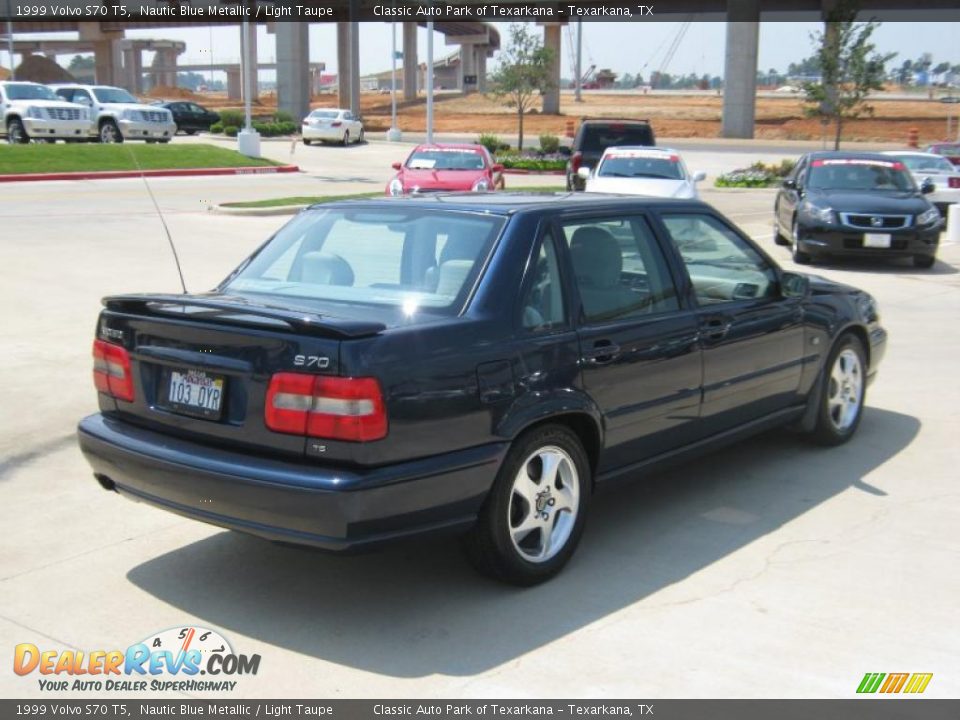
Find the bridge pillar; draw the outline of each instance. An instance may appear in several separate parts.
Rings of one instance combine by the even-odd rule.
[[[355,117],[360,117],[360,79],[359,56],[359,22],[353,21],[349,24],[350,78],[350,102],[349,106],[351,111]],[[351,15],[355,16],[359,14],[358,8],[354,11],[355,0],[351,0]]]
[[[549,77],[551,87],[543,93],[542,110],[543,114],[560,114],[560,79],[561,57],[561,23],[543,23],[543,46],[552,52]]]
[[[486,65],[488,48],[483,46],[476,47],[476,72],[478,80],[477,85],[477,90],[481,93],[487,92],[487,69]]]
[[[79,39],[91,41],[93,45],[95,64],[95,79],[98,84],[116,85],[121,79],[120,72],[122,65],[122,60],[119,41],[123,39],[124,35],[123,31],[115,32],[107,32],[100,30],[100,22],[78,22]]]
[[[309,23],[291,22],[276,23],[277,81],[277,89],[278,109],[290,113],[296,122],[306,116],[309,111],[310,92],[309,83]]]
[[[460,52],[460,62],[458,70],[458,84],[460,89],[465,95],[476,91],[477,87],[476,83],[467,84],[466,80],[468,76],[476,76],[476,46],[471,44],[462,44]]]
[[[759,0],[737,0],[735,12],[732,6],[734,0],[728,0],[728,16],[725,57],[722,123],[722,136],[730,138],[750,138],[754,136],[757,61],[760,11]]]
[[[137,95],[143,92],[143,88],[142,77],[143,73],[142,62],[142,51],[137,47],[128,47],[123,49],[123,65],[126,78],[125,85],[130,92]]]
[[[242,100],[242,80],[239,66],[226,68],[227,84],[227,98],[231,100]]]
[[[415,100],[417,96],[419,70],[417,56],[417,31],[418,27],[415,22],[405,22],[402,24],[403,30],[403,100],[408,101]]]

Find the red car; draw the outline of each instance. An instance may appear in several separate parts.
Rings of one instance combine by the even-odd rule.
[[[943,156],[955,166],[960,166],[960,143],[939,143],[928,146],[925,150],[925,152],[931,153]]]
[[[404,163],[395,163],[391,166],[398,171],[386,186],[387,196],[399,196],[414,193],[449,191],[471,191],[484,192],[504,188],[503,165],[494,163],[486,148],[477,144],[433,144],[416,146]]]

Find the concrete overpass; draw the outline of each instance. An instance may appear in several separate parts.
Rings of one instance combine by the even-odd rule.
[[[669,5],[654,3],[657,18],[727,21],[727,34],[724,79],[723,136],[750,138],[754,133],[756,79],[759,24],[761,20],[822,21],[838,0],[671,0]],[[94,43],[98,81],[121,84],[122,77],[119,46],[126,28],[212,25],[211,21],[137,20],[121,22],[19,21],[13,23],[14,34],[74,30]],[[309,56],[308,24],[304,22],[280,22],[271,25],[277,37],[278,100],[280,107],[297,117],[306,113],[310,96],[309,69],[302,59]],[[460,77],[477,78],[477,89],[484,89],[487,59],[500,47],[500,36],[494,27],[475,21],[436,20],[435,29],[447,36],[447,44],[461,45]],[[859,0],[862,18],[914,20],[956,19],[957,0],[924,0],[921,8],[912,0]],[[359,112],[359,41],[358,22],[337,22],[338,79],[341,104]],[[560,110],[559,88],[562,26],[566,21],[542,22],[544,44],[555,52],[552,72],[556,89],[543,95],[543,112],[556,113]],[[417,89],[416,32],[424,23],[403,23],[403,90],[405,99],[414,99]],[[377,0],[328,0],[327,4],[341,15],[351,18],[372,17]],[[577,0],[576,5],[584,9],[609,7],[610,0]],[[566,8],[567,2],[548,0],[529,4]],[[488,6],[488,0],[458,0],[459,5]],[[183,3],[203,4],[208,0],[179,0]],[[463,84],[466,92],[473,88],[470,84]]]
[[[141,41],[124,38],[124,32],[129,29],[210,26],[212,21],[169,21],[165,18],[158,20],[112,21],[14,21],[12,30],[15,36],[31,33],[77,31],[79,36],[76,47],[94,53],[96,82],[124,86],[132,92],[140,91],[140,77],[144,71],[153,75],[154,83],[175,86],[177,72],[190,68],[177,64],[177,56],[184,51],[181,42],[177,48],[166,44],[174,41]],[[299,118],[307,114],[313,79],[323,64],[302,62],[309,57],[308,23],[304,22],[263,23],[276,36],[276,55],[277,87],[279,108]],[[485,89],[486,62],[500,47],[500,35],[496,28],[483,23],[441,20],[434,23],[435,30],[445,36],[446,45],[460,45],[458,85],[466,92]],[[359,114],[359,22],[337,22],[337,57],[340,104]],[[416,99],[418,88],[417,28],[427,23],[404,22],[402,28],[404,99]],[[239,68],[234,65],[228,69],[228,96],[240,98]],[[142,68],[141,53],[143,49],[155,51],[153,66],[146,70]],[[257,57],[255,24],[251,23],[249,37],[240,40],[252,44],[251,55]],[[26,51],[42,47],[45,41],[19,41]],[[253,97],[258,96],[254,77]],[[56,46],[52,44],[46,47],[53,53]]]

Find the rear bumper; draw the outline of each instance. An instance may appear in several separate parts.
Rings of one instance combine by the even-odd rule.
[[[929,228],[889,232],[892,241],[889,248],[864,247],[864,235],[867,231],[843,228],[833,229],[818,227],[803,227],[799,229],[801,250],[812,255],[825,255],[873,258],[924,255],[936,255],[942,226],[942,222]]]
[[[77,430],[80,447],[101,484],[123,495],[193,519],[275,540],[339,551],[388,542],[405,536],[464,527],[473,524],[507,450],[507,444],[493,444],[406,463],[361,471],[353,471],[271,459],[205,446],[151,431],[97,413],[82,420]]]
[[[331,141],[340,141],[343,137],[346,129],[342,127],[334,128],[324,128],[320,127],[304,126],[302,129],[302,138],[310,140]]]

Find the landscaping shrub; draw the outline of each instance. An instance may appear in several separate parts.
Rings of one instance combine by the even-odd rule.
[[[550,134],[542,134],[539,136],[540,148],[544,154],[553,154],[558,152],[560,145],[560,141],[557,136]]]
[[[538,156],[510,154],[506,155],[497,155],[496,161],[504,166],[505,169],[519,169],[537,172],[564,170],[567,162],[566,158],[557,154]]]
[[[777,186],[795,167],[796,161],[789,159],[784,159],[778,164],[767,165],[761,162],[755,162],[747,168],[738,169],[718,176],[714,184],[719,187],[762,188]]]
[[[277,111],[274,116],[276,123],[280,124],[287,123],[293,123],[294,119],[292,115],[285,111]]]
[[[224,124],[221,122],[215,122],[210,127],[210,132],[216,134],[223,133],[224,129]]]
[[[243,126],[245,122],[245,117],[243,111],[226,109],[219,111],[221,124],[225,127],[232,126],[239,128]]]
[[[229,137],[236,137],[239,132],[239,128],[234,125],[228,125],[223,128],[224,134]]]
[[[501,141],[496,135],[490,134],[481,134],[474,142],[483,146],[492,154],[496,153],[501,147]]]

